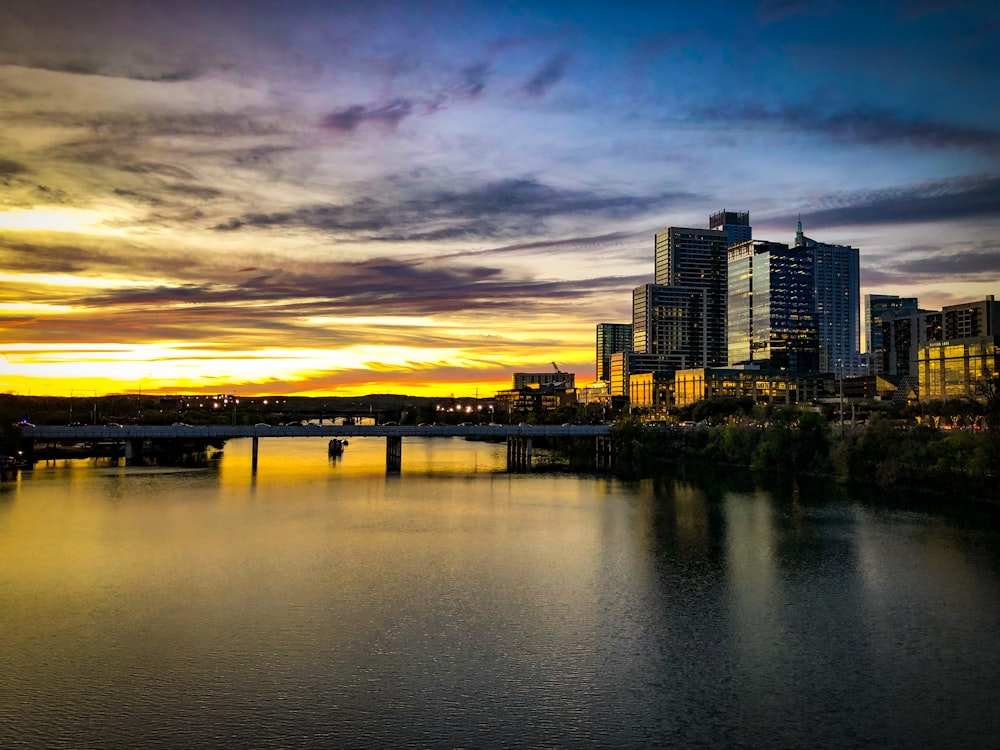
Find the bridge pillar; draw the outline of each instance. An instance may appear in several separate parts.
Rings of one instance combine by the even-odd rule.
[[[531,466],[532,448],[532,440],[530,437],[516,436],[509,436],[507,440],[507,467],[508,471],[530,471]]]
[[[595,467],[599,469],[609,470],[613,464],[614,458],[614,446],[613,441],[610,435],[599,435],[595,437]]]
[[[142,440],[130,439],[125,440],[125,458],[127,466],[137,465],[141,463],[142,445]]]
[[[251,469],[252,473],[256,473],[258,464],[258,460],[259,438],[256,436],[252,436],[252,448]]]
[[[387,436],[386,441],[386,468],[387,472],[399,472],[401,469],[401,460],[402,436]]]

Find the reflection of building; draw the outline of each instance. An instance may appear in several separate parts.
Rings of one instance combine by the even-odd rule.
[[[708,366],[726,365],[726,356],[727,232],[718,230],[670,227],[655,234],[655,285],[704,292],[703,317],[693,322],[699,329],[699,335],[704,338],[705,355],[701,363]],[[642,349],[636,335],[634,350],[652,352],[655,347],[662,353],[667,350],[651,338],[647,340],[647,348]],[[633,315],[633,326],[638,323]]]
[[[860,341],[860,323],[859,319],[860,291],[859,249],[848,246],[822,243],[803,235],[801,221],[797,228],[795,248],[809,248],[812,254],[819,344],[819,370],[823,372],[835,372],[843,374],[854,374],[860,371],[859,345]]]
[[[943,307],[941,314],[940,331],[933,331],[925,345],[919,348],[917,365],[920,399],[974,398],[982,399],[989,384],[1000,375],[1000,303],[996,302],[992,294],[983,300]]]
[[[742,364],[756,364],[773,369],[799,373],[814,372],[818,369],[818,333],[816,324],[812,253],[806,248],[789,248],[786,244],[759,240],[751,240],[730,246],[728,253],[728,353],[730,366]]]
[[[596,379],[602,381],[610,381],[610,369],[611,355],[615,353],[633,351],[633,325],[625,323],[598,323],[596,330]]]

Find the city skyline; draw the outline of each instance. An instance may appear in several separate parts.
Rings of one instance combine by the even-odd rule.
[[[1000,106],[996,99],[1000,10],[995,3],[946,4],[920,0],[880,3],[718,3],[700,8],[630,4],[570,6],[538,2],[501,10],[484,3],[293,3],[13,2],[0,7],[0,390],[52,394],[128,392],[469,395],[507,388],[513,371],[545,371],[553,361],[584,384],[594,372],[594,325],[631,319],[632,289],[654,279],[654,235],[668,226],[708,227],[709,213],[749,210],[755,238],[791,244],[800,214],[805,232],[821,242],[860,247],[861,293],[915,297],[928,309],[996,294],[1000,271]]]

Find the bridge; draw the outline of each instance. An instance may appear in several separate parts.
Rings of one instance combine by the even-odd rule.
[[[224,425],[174,425],[113,425],[21,426],[22,437],[32,443],[68,441],[124,442],[126,463],[132,463],[140,457],[143,444],[147,441],[162,440],[185,440],[220,441],[236,438],[252,438],[252,472],[257,470],[260,438],[310,437],[331,438],[358,437],[386,437],[387,472],[400,471],[403,437],[461,437],[506,440],[508,468],[514,470],[530,468],[533,437],[591,437],[595,439],[595,450],[599,465],[610,461],[612,450],[610,425],[418,425],[337,425],[333,424],[228,426]]]

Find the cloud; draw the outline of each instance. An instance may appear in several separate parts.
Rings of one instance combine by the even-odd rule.
[[[808,229],[844,226],[906,224],[1000,217],[1000,176],[984,175],[933,181],[885,189],[847,193],[820,199],[816,208],[802,207],[803,223]],[[796,215],[790,214],[776,219],[768,219],[768,223],[794,224]],[[829,203],[840,204],[828,207],[821,207]]]
[[[0,177],[10,176],[28,171],[27,168],[22,164],[13,160],[2,158],[0,158]]]
[[[381,105],[368,107],[360,105],[354,105],[327,114],[322,121],[322,125],[329,129],[344,132],[352,132],[365,123],[372,123],[393,129],[397,128],[400,122],[411,114],[414,109],[414,101],[404,98],[398,98]]]
[[[540,97],[545,95],[551,88],[565,77],[570,59],[570,55],[564,52],[556,55],[545,63],[522,87],[522,91],[527,95],[533,97]]]
[[[21,67],[67,74],[106,77],[158,83],[174,83],[195,80],[200,74],[192,70],[171,70],[145,71],[109,65],[105,63],[74,60],[57,61],[39,60],[29,58],[8,64],[15,64]]]
[[[489,65],[481,61],[460,70],[457,82],[446,86],[442,90],[423,97],[396,97],[383,102],[365,105],[355,104],[332,111],[322,118],[321,125],[327,129],[343,133],[352,133],[365,124],[373,124],[389,130],[396,130],[401,122],[413,115],[429,115],[444,110],[457,102],[479,97],[485,89],[489,71]]]
[[[480,62],[469,66],[461,70],[461,81],[456,91],[457,96],[468,98],[479,96],[485,90],[489,69],[488,64]]]
[[[907,118],[885,109],[859,107],[823,114],[811,106],[796,106],[768,107],[764,105],[746,103],[729,105],[714,105],[697,111],[694,117],[712,123],[722,123],[737,127],[756,125],[779,128],[820,135],[839,141],[874,145],[905,144],[938,149],[958,148],[975,150],[993,154],[1000,153],[1000,129],[990,129],[960,125],[939,120]]]
[[[677,192],[645,196],[605,196],[592,191],[555,188],[533,179],[521,178],[495,181],[466,191],[440,190],[391,202],[382,197],[365,196],[343,205],[314,205],[283,212],[246,214],[214,226],[216,230],[231,231],[250,226],[263,227],[295,226],[312,228],[331,233],[361,233],[365,239],[379,241],[420,241],[512,237],[540,231],[545,220],[558,216],[579,215],[596,215],[620,218],[637,215],[677,200],[691,198],[690,194]]]

